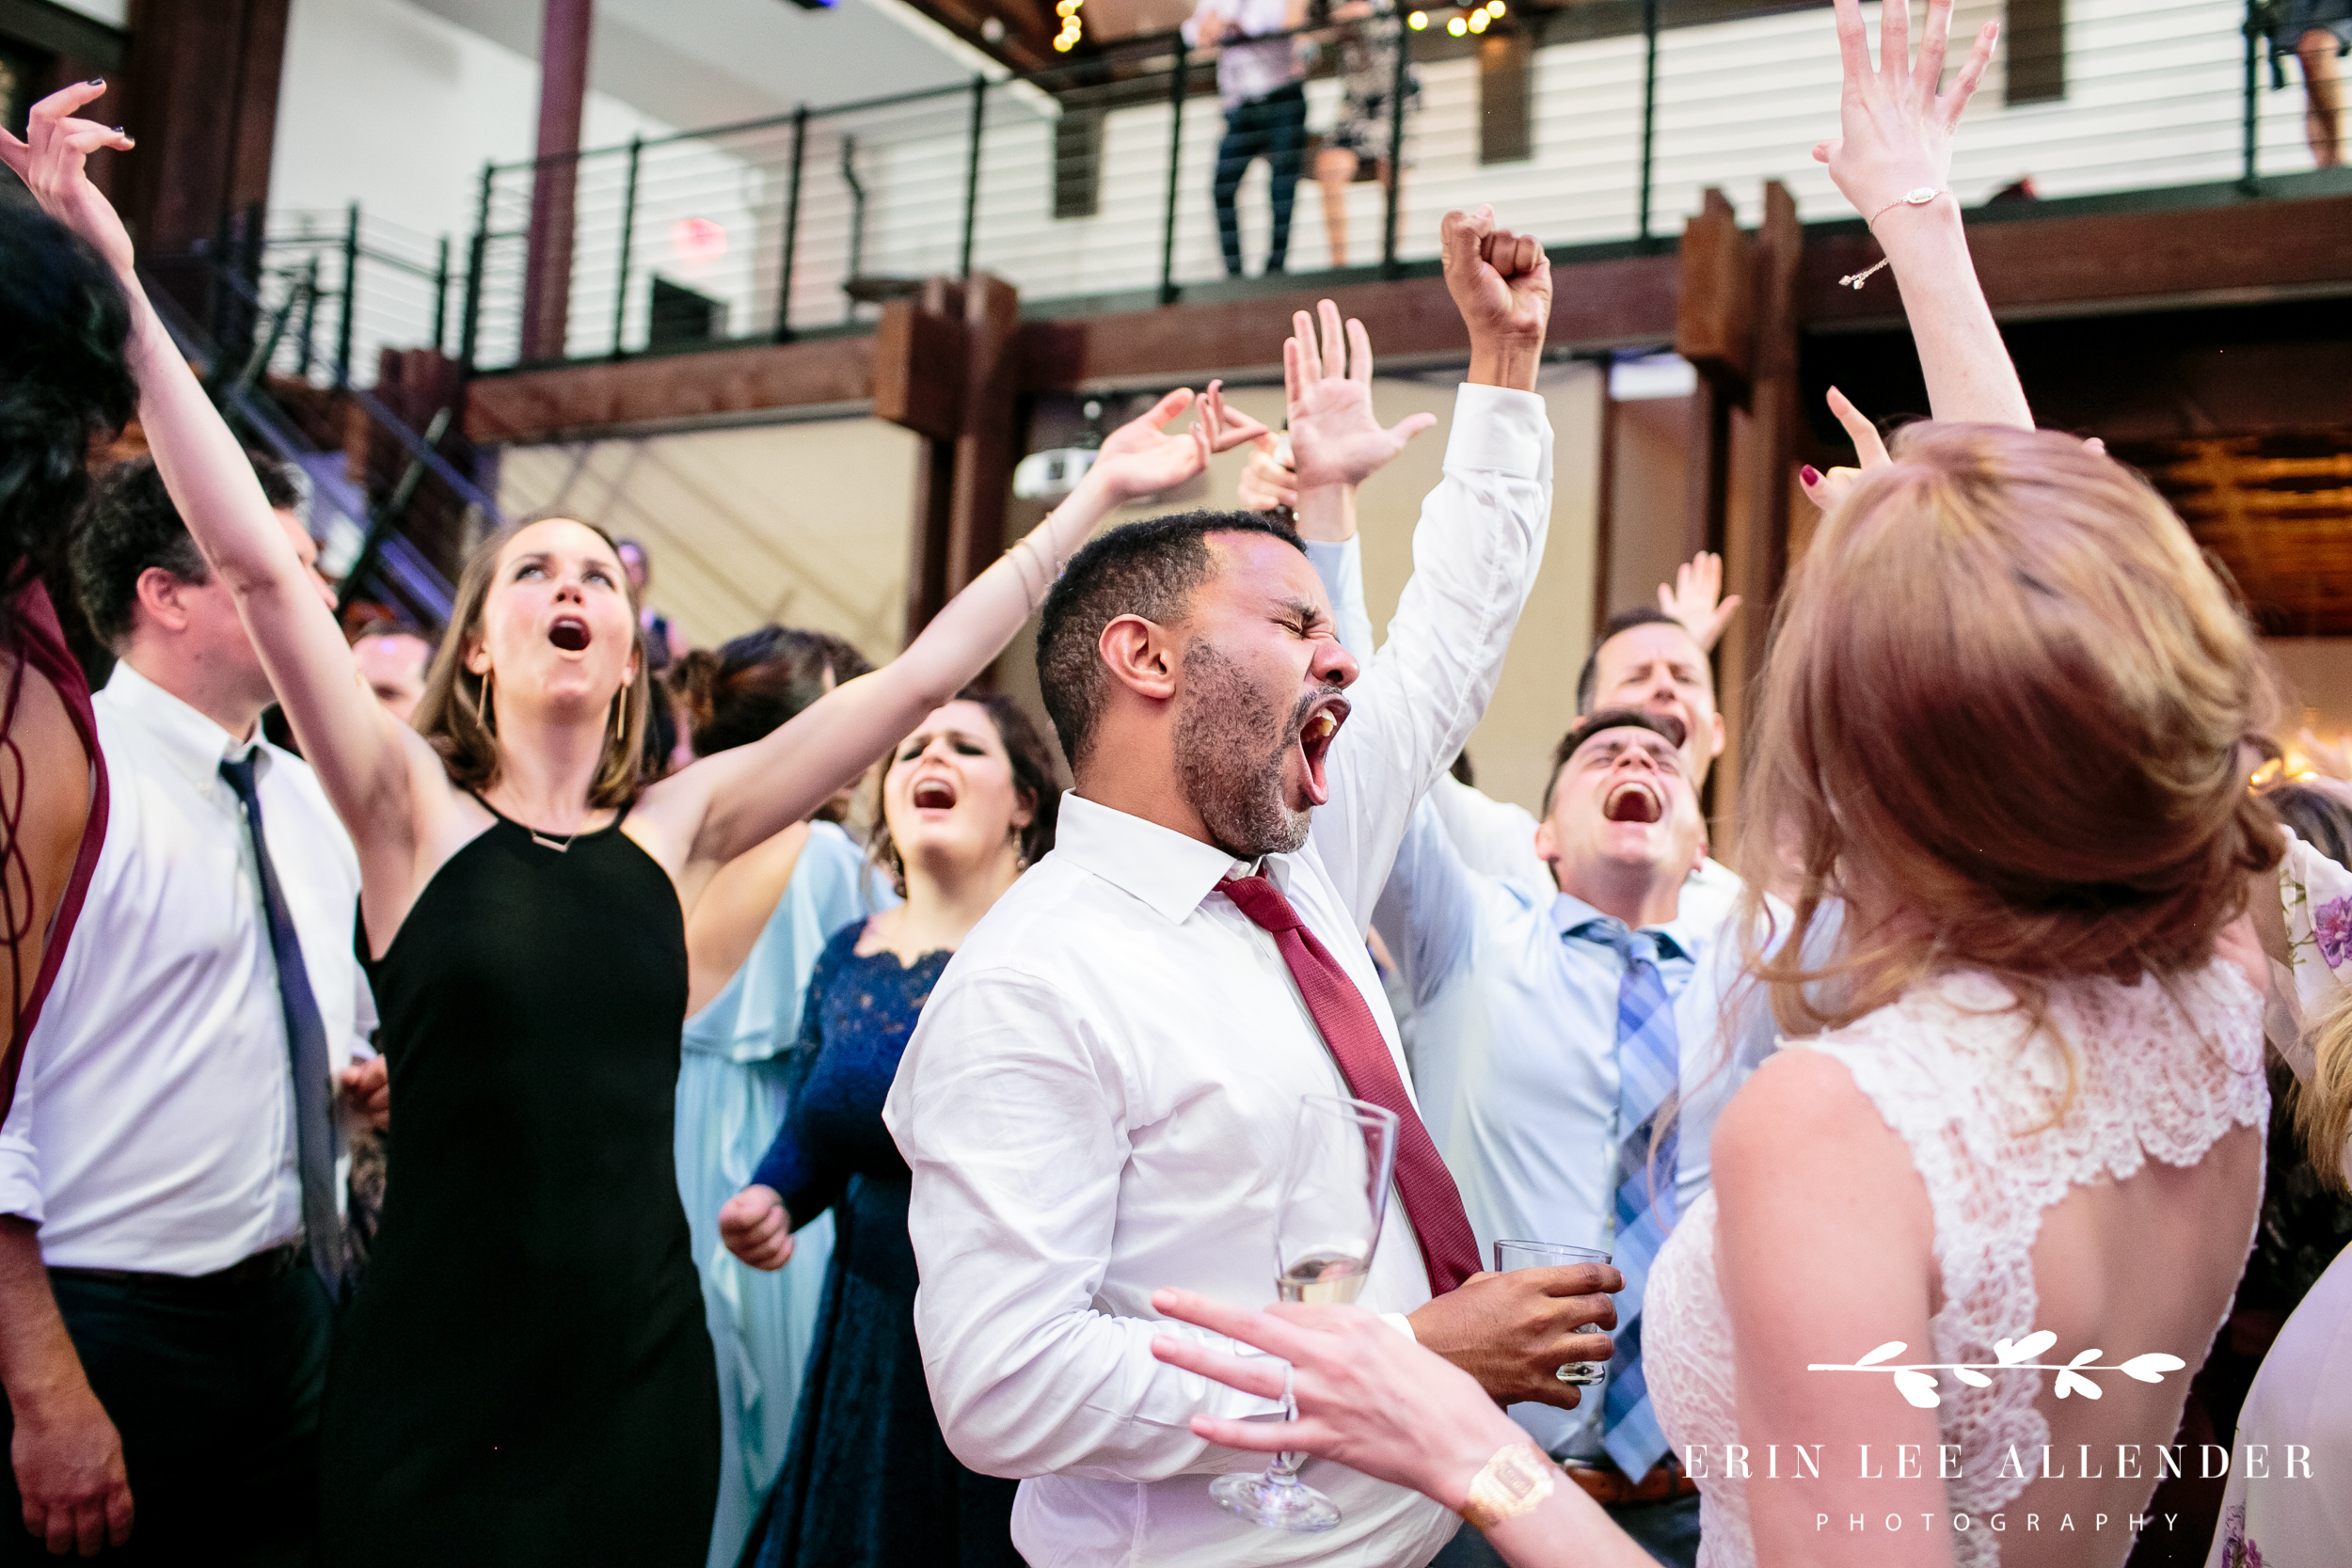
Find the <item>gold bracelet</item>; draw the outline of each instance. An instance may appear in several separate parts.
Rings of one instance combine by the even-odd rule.
[[[1505,1446],[1492,1457],[1473,1480],[1459,1513],[1467,1522],[1485,1531],[1534,1510],[1554,1491],[1560,1468],[1531,1442],[1521,1441]]]
[[[1921,186],[1905,193],[1867,218],[1866,225],[1875,239],[1875,222],[1899,205],[1923,206],[1947,192],[1940,188]],[[1839,284],[1860,291],[1870,277],[1890,264],[1891,258],[1883,257],[1878,262],[1860,272],[1844,276],[1838,279]]]

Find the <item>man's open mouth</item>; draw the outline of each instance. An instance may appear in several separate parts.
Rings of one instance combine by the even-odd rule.
[[[1604,816],[1608,821],[1651,824],[1661,821],[1665,814],[1663,798],[1653,785],[1640,780],[1629,780],[1613,788],[1605,801]]]
[[[1298,743],[1304,764],[1305,787],[1311,805],[1326,803],[1329,794],[1325,764],[1330,745],[1351,711],[1345,700],[1335,695],[1314,703],[1300,725]]]
[[[548,639],[552,644],[565,651],[577,652],[585,651],[592,640],[592,631],[583,617],[564,615],[556,618],[548,630]]]
[[[950,810],[956,805],[959,796],[953,784],[942,778],[927,778],[916,783],[911,793],[911,802],[916,809],[930,810]]]

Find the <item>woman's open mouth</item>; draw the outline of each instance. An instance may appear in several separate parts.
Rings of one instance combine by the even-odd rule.
[[[911,793],[911,804],[918,810],[951,810],[957,803],[959,797],[956,788],[949,781],[940,778],[929,778],[916,782]]]
[[[564,615],[556,618],[550,626],[548,636],[550,642],[560,649],[571,652],[582,652],[589,646],[592,640],[592,632],[584,618],[572,615]]]
[[[1350,709],[1344,698],[1334,696],[1314,704],[1300,725],[1298,743],[1304,765],[1305,788],[1311,806],[1327,802],[1329,793],[1325,763],[1330,745],[1348,716]]]
[[[1609,821],[1651,824],[1661,821],[1665,814],[1663,798],[1652,784],[1639,780],[1629,780],[1613,788],[1604,802],[1604,816]]]

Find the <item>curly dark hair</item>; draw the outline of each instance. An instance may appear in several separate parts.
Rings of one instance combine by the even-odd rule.
[[[150,567],[162,569],[188,584],[208,582],[210,570],[176,507],[151,457],[141,457],[118,464],[99,479],[73,541],[72,562],[81,600],[94,635],[107,647],[120,651],[133,631],[139,577]],[[265,498],[273,509],[291,510],[300,506],[300,490],[285,467],[270,458],[247,453]]]
[[[1205,541],[1210,534],[1235,532],[1269,534],[1304,550],[1295,533],[1261,513],[1197,511],[1151,518],[1114,528],[1091,541],[1073,556],[1044,600],[1037,643],[1037,665],[1047,710],[1073,769],[1083,767],[1096,720],[1104,673],[1097,648],[1103,630],[1113,619],[1131,613],[1166,626],[1183,618],[1194,592],[1213,576],[1216,562]]]
[[[87,493],[91,448],[125,423],[135,407],[137,389],[124,358],[131,320],[128,301],[104,261],[60,224],[30,205],[0,203],[0,632],[6,632],[6,605],[27,579],[51,574],[63,557],[72,523]]]
[[[1021,860],[1032,865],[1054,847],[1060,786],[1050,752],[1026,709],[1006,694],[969,687],[950,700],[975,704],[987,711],[1009,757],[1016,797],[1028,800],[1032,807],[1032,821],[1021,831]],[[890,758],[887,752],[873,783],[873,832],[867,847],[869,863],[890,877],[897,891],[905,895],[904,867],[891,836],[883,802]]]

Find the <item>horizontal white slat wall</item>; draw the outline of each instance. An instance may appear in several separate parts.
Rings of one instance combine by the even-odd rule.
[[[1998,55],[1960,135],[1952,186],[1969,205],[2026,174],[2048,198],[2232,180],[2240,170],[2241,0],[2068,0],[2067,97],[2057,103],[2006,106]],[[1480,201],[1554,245],[1629,239],[1638,231],[1644,40],[1626,37],[1553,46],[1535,55],[1530,159],[1481,166],[1477,62],[1465,57],[1421,66],[1422,99],[1408,124],[1399,253],[1408,261],[1435,257],[1442,213]],[[1709,184],[1724,188],[1746,222],[1757,221],[1764,181],[1788,182],[1805,220],[1851,216],[1809,150],[1836,130],[1838,71],[1832,12],[1825,8],[1670,31],[1661,38],[1650,229],[1671,239]],[[1160,280],[1167,205],[1169,105],[1154,101],[1109,113],[1103,133],[1098,212],[1085,218],[1053,218],[1055,129],[1042,95],[998,87],[989,93],[973,260],[1033,299],[1152,290]],[[872,316],[847,302],[851,200],[840,170],[841,137],[851,135],[867,197],[861,272],[918,277],[958,269],[964,225],[969,97],[954,93],[922,103],[812,118],[803,155],[790,324],[801,330]],[[726,336],[766,335],[776,325],[791,128],[771,126],[647,148],[641,166],[621,347],[644,345],[648,278],[657,272],[723,301]],[[577,356],[612,351],[624,160],[605,154],[582,165],[569,347]],[[1172,273],[1180,284],[1223,276],[1211,192],[1223,116],[1211,99],[1184,104]],[[494,254],[479,334],[483,363],[511,360],[519,310],[520,243],[503,240]],[[2306,167],[2300,85],[2270,92],[2259,99],[2261,166],[2269,174]],[[1329,266],[1319,189],[1307,182],[1296,198],[1288,266],[1302,274]],[[1247,270],[1261,270],[1268,243],[1267,166],[1253,164],[1238,198]],[[1351,261],[1376,260],[1384,212],[1378,186],[1350,187]],[[493,202],[493,229],[520,230],[527,215],[528,175],[504,178]],[[720,225],[728,240],[723,256],[681,255],[675,226],[691,217]],[[1328,129],[1338,115],[1337,83],[1310,83],[1310,128]],[[1963,0],[1954,50],[2001,8],[1997,0]]]

